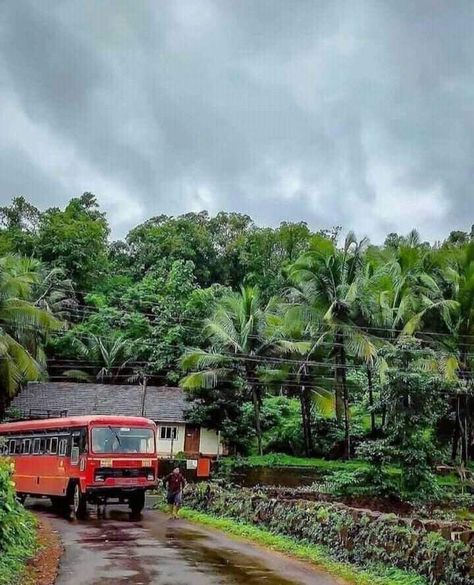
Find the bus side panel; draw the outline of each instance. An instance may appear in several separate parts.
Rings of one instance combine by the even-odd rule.
[[[53,455],[38,457],[25,455],[14,457],[15,468],[14,477],[17,492],[53,496],[61,496],[66,494],[69,479],[66,469],[66,458]]]

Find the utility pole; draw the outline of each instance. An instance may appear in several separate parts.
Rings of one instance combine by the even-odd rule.
[[[221,432],[219,429],[217,432],[217,456],[216,458],[218,462],[220,458],[220,452],[221,436]]]
[[[143,387],[142,397],[141,416],[145,416],[146,393],[147,391],[147,376],[143,373],[142,380],[142,389]]]

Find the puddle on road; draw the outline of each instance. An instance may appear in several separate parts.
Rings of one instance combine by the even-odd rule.
[[[264,582],[268,585],[295,585],[295,581],[287,579],[280,575],[276,574],[264,564],[259,562],[253,556],[248,556],[230,548],[222,547],[216,548],[206,535],[181,528],[177,530],[171,528],[168,532],[168,538],[167,545],[173,549],[177,549],[186,560],[199,568],[201,573],[225,578],[216,582],[232,585],[256,585]]]

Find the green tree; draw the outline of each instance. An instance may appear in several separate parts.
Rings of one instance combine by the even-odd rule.
[[[240,260],[244,274],[244,283],[259,287],[263,296],[267,299],[278,294],[288,285],[287,272],[289,267],[307,248],[312,234],[305,222],[295,223],[282,222],[278,228],[256,228],[248,233],[247,237],[242,242],[240,249]]]
[[[0,254],[16,253],[26,255],[32,255],[34,254],[37,241],[37,237],[41,214],[39,210],[28,202],[24,197],[15,197],[10,206],[0,206]]]
[[[421,342],[411,337],[400,337],[393,348],[387,348],[385,357],[389,366],[384,375],[385,380],[382,391],[382,398],[387,408],[387,416],[385,429],[389,440],[398,457],[402,467],[402,480],[405,491],[419,494],[422,489],[428,496],[436,487],[433,474],[434,460],[434,448],[432,438],[433,425],[441,418],[447,407],[444,395],[449,388],[447,383],[441,376],[427,372],[424,366],[427,360],[433,360],[435,356],[434,352],[423,347]]]
[[[39,379],[44,373],[45,367],[45,359],[43,351],[43,343],[48,333],[61,327],[60,321],[50,312],[35,306],[33,299],[35,286],[40,283],[41,265],[37,260],[15,256],[6,256],[0,259],[0,417],[4,413],[9,400],[14,396],[23,382]]]
[[[260,411],[264,392],[264,385],[259,377],[259,368],[267,355],[285,343],[287,348],[291,342],[285,342],[269,332],[268,323],[276,309],[277,299],[271,299],[267,304],[263,304],[259,289],[247,286],[241,288],[240,293],[230,293],[219,300],[212,316],[205,324],[205,334],[210,344],[209,350],[188,350],[181,359],[181,367],[186,371],[193,371],[181,380],[182,387],[191,391],[197,388],[216,388],[221,382],[228,383],[234,376],[241,380],[253,404],[255,429],[259,453],[262,454],[262,435]]]
[[[411,333],[423,328],[424,322],[429,322],[433,314],[439,314],[445,329],[438,331],[437,344],[443,348],[448,357],[445,363],[450,371],[457,370],[457,375],[461,383],[455,399],[454,411],[455,421],[453,433],[452,458],[456,460],[459,444],[461,442],[461,456],[463,461],[468,462],[473,433],[472,410],[474,389],[472,371],[473,364],[472,359],[474,347],[474,240],[463,246],[455,248],[446,248],[439,251],[437,256],[436,277],[428,293],[423,294],[419,309],[406,325],[405,330]]]
[[[134,357],[134,347],[132,343],[117,332],[107,337],[101,337],[93,335],[84,338],[76,337],[73,343],[78,356],[84,359],[87,364],[91,366],[97,380],[103,383],[115,383],[120,377],[123,370],[128,367],[134,367],[129,363]],[[73,370],[67,370],[62,374],[66,377],[89,380],[92,372],[79,369]]]
[[[353,234],[349,232],[342,249],[338,249],[333,241],[317,234],[311,241],[309,249],[290,267],[290,276],[296,284],[295,299],[306,311],[311,327],[315,345],[329,344],[331,354],[334,360],[334,385],[336,405],[336,416],[339,422],[343,422],[345,435],[345,455],[348,459],[351,455],[349,391],[347,381],[348,353],[366,360],[375,358],[376,349],[369,336],[357,326],[357,319],[360,313],[360,309],[357,289],[363,264],[363,252],[366,241],[357,242]]]
[[[79,198],[72,199],[63,211],[56,208],[49,209],[42,214],[38,234],[38,240],[36,252],[42,260],[52,266],[63,269],[67,277],[71,279],[80,291],[87,290],[107,269],[107,238],[109,230],[105,215],[100,211],[95,197],[89,193],[85,193]]]
[[[193,261],[195,268],[195,272],[198,283],[203,286],[208,286],[216,280],[216,254],[208,227],[208,212],[202,212],[198,214],[190,213],[175,218],[163,215],[155,217],[136,227],[127,236],[127,241],[137,274],[143,275],[150,271],[168,270],[174,261]]]

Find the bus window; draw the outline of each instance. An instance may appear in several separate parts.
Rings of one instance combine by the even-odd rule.
[[[16,442],[15,439],[11,439],[9,442],[9,454],[12,455],[15,453],[15,446]]]
[[[58,439],[55,437],[47,441],[50,443],[49,448],[49,454],[55,454],[57,453],[58,445]]]
[[[21,453],[24,454],[28,454],[30,453],[30,449],[31,441],[30,439],[23,439],[22,444]]]
[[[21,454],[21,450],[22,442],[19,438],[18,440],[15,440],[15,454]]]
[[[40,453],[40,440],[39,438],[35,438],[33,442],[33,454],[37,455],[38,454]]]
[[[45,439],[40,439],[40,446],[39,453],[41,454],[45,454],[47,451],[47,440]]]
[[[80,451],[81,439],[81,434],[80,432],[76,432],[72,434],[71,455],[71,465],[77,465],[79,462]]]
[[[59,456],[64,456],[66,455],[67,447],[67,439],[61,439],[59,443]]]

